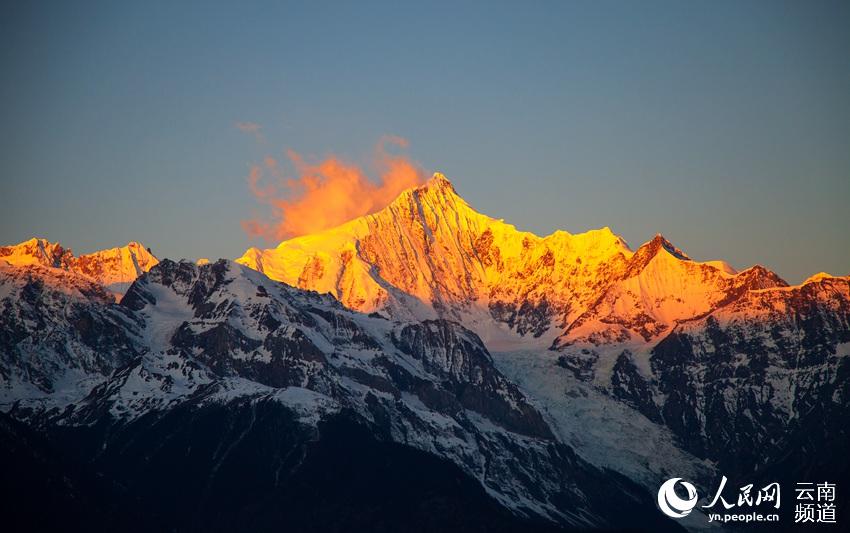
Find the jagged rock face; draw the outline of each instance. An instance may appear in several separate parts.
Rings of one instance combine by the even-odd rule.
[[[0,259],[16,266],[22,266],[32,264],[38,264],[49,267],[68,269],[73,258],[71,251],[64,248],[58,243],[51,243],[43,239],[34,238],[19,244],[0,247]]]
[[[554,350],[573,345],[595,346],[630,342],[645,343],[656,341],[679,322],[697,318],[738,300],[749,290],[788,286],[782,279],[764,268],[756,267],[740,273],[733,274],[709,264],[693,262],[660,235],[641,247],[627,263],[624,272],[610,280],[602,293],[588,310],[571,323],[553,344]]]
[[[799,431],[804,430],[808,438],[828,441],[832,436],[836,453],[847,444],[838,437],[845,434],[850,400],[850,284],[846,278],[828,278],[799,287],[751,291],[739,301],[702,319],[681,325],[653,349],[651,362],[657,389],[665,399],[657,403],[660,415],[694,453],[712,458],[739,470],[777,461],[787,452],[788,442],[800,437]],[[816,421],[819,435],[815,437],[810,421]]]
[[[148,271],[159,262],[149,249],[136,242],[132,242],[123,247],[103,250],[78,257],[72,265],[72,269],[89,277],[114,290],[128,287],[141,274]]]
[[[15,266],[22,266],[35,264],[53,268],[57,268],[83,275],[105,287],[119,299],[137,277],[158,263],[158,259],[154,256],[149,249],[136,242],[130,242],[127,246],[103,250],[76,257],[70,249],[63,248],[59,243],[51,243],[44,239],[33,238],[17,245],[0,247],[0,260]]]
[[[477,337],[453,323],[442,321],[427,321],[421,324],[406,325],[393,335],[393,342],[401,351],[418,359],[427,371],[437,374],[444,383],[451,383],[459,407],[486,414],[491,419],[518,433],[545,438],[552,438],[552,433],[538,412],[528,405],[516,387],[496,370],[491,357]]]
[[[423,319],[439,317],[460,321],[484,336],[498,324],[505,324],[518,336],[554,338],[554,349],[577,345],[584,348],[609,344],[658,342],[679,321],[699,317],[740,297],[746,290],[787,285],[778,276],[759,266],[738,274],[723,262],[694,262],[660,235],[633,253],[622,239],[606,228],[575,235],[560,231],[542,238],[474,211],[439,173],[427,185],[406,191],[383,210],[321,233],[289,240],[270,250],[251,249],[236,261],[297,287],[331,294],[348,308],[367,312],[380,311],[396,319]]]
[[[385,209],[321,234],[289,240],[270,250],[250,249],[238,262],[265,273],[269,277],[303,288],[331,294],[347,307],[365,312],[384,311],[395,319],[440,317],[472,323],[493,319],[505,323],[523,335],[541,336],[554,321],[563,322],[583,311],[610,272],[621,270],[631,253],[623,241],[606,228],[579,235],[557,232],[545,238],[516,230],[513,226],[473,211],[444,177],[438,175],[424,186],[404,192]]]
[[[112,296],[98,284],[86,278],[65,270],[33,264],[15,268],[7,263],[0,263],[0,382],[0,403],[7,409],[10,404],[34,402],[33,408],[44,398],[52,395],[71,402],[93,385],[135,357],[138,349],[134,341],[134,334],[139,326],[135,318],[113,304]],[[87,384],[81,390],[77,383]]]
[[[509,379],[528,380],[525,374],[512,375],[511,351],[527,351],[550,347],[558,364],[601,393],[636,410],[661,429],[672,431],[683,450],[744,475],[779,464],[791,445],[838,453],[830,435],[843,445],[848,408],[847,335],[848,279],[818,274],[795,288],[761,265],[738,272],[722,261],[697,262],[660,235],[631,252],[623,240],[606,229],[575,235],[559,231],[543,239],[473,211],[438,174],[428,184],[405,192],[385,209],[332,230],[286,241],[270,250],[251,249],[238,261],[277,279],[336,297],[347,308],[378,312],[395,319],[442,317],[460,322],[489,342],[493,330],[507,325],[514,336],[499,349]],[[557,391],[535,387],[542,405],[561,405]]]
[[[793,288],[762,266],[734,274],[713,266],[689,261],[683,253],[659,237],[636,251],[622,277],[612,281],[598,300],[554,341],[553,348],[559,352],[559,364],[674,433],[684,449],[698,457],[716,461],[720,471],[744,477],[773,470],[792,450],[817,449],[817,455],[836,453],[845,446],[850,380],[848,365],[848,279],[821,275]],[[812,466],[816,459],[799,459]]]
[[[697,321],[746,299],[751,291],[787,287],[787,283],[769,270],[759,266],[737,273],[721,265],[694,262],[660,235],[638,249],[623,271],[609,280],[601,293],[588,309],[569,324],[553,342],[551,348],[560,353],[560,363],[575,372],[576,376],[606,388],[610,385],[613,371],[620,374],[616,379],[624,379],[623,371],[630,366],[641,370],[646,377],[650,374],[649,354],[652,348],[673,332],[679,324]],[[628,364],[623,359],[624,351],[629,353]]]
[[[607,498],[599,487],[612,483],[624,485],[622,505],[639,507],[635,494],[642,494],[636,485],[586,464],[556,438],[542,415],[528,402],[520,390],[495,368],[492,358],[479,338],[461,325],[438,319],[421,323],[400,323],[347,310],[331,297],[286,286],[245,267],[225,261],[204,265],[164,260],[135,282],[119,305],[111,303],[103,290],[85,278],[67,271],[37,267],[39,274],[64,276],[97,295],[102,314],[125,317],[127,328],[118,327],[128,345],[127,357],[112,360],[96,381],[76,383],[81,392],[69,400],[44,391],[45,407],[39,410],[14,407],[12,413],[43,428],[105,428],[104,446],[116,439],[168,438],[155,436],[164,427],[157,422],[148,428],[151,419],[175,420],[184,412],[190,425],[197,414],[211,408],[236,409],[233,418],[254,412],[252,405],[282,406],[308,434],[323,421],[342,414],[369,429],[377,439],[404,445],[449,461],[481,486],[488,496],[519,515],[571,526],[624,525],[606,514]],[[59,322],[56,333],[69,338],[73,325]],[[240,432],[234,432],[226,446],[239,446]]]
[[[749,479],[770,478],[794,482],[794,476],[845,476],[847,463],[844,458],[850,420],[850,284],[847,278],[825,277],[799,286],[747,290],[739,299],[700,318],[681,323],[647,352],[620,351],[605,383],[596,375],[598,385],[651,420],[670,428],[683,448],[696,456],[716,462],[719,472]],[[562,356],[561,363],[578,374],[597,367],[577,368]]]

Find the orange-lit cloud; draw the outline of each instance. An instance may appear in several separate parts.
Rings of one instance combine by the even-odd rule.
[[[272,157],[266,157],[262,164],[252,164],[247,180],[250,190],[257,200],[271,207],[272,220],[265,221],[257,219],[242,221],[243,229],[252,237],[261,236],[273,241],[279,241],[295,236],[312,233],[336,226],[357,217],[375,212],[388,204],[403,190],[424,183],[426,176],[422,169],[404,155],[392,154],[387,149],[390,144],[403,149],[409,145],[406,139],[386,135],[376,145],[372,159],[376,177],[372,179],[358,166],[332,155],[318,162],[309,162],[299,154],[291,150],[285,152],[294,169],[296,177],[286,178],[278,161]]]
[[[236,122],[235,127],[244,133],[248,134],[252,134],[258,142],[265,142],[265,139],[261,131],[262,127],[261,125],[253,122],[246,121],[244,122]]]

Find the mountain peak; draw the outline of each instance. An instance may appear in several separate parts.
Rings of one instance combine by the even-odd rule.
[[[443,195],[458,195],[453,185],[445,175],[439,172],[435,172],[431,178],[426,182],[412,190],[422,192]]]
[[[805,285],[811,283],[819,282],[828,279],[836,278],[838,277],[826,272],[822,271],[809,277],[803,281],[801,285]]]
[[[661,233],[657,233],[653,239],[641,245],[630,259],[628,267],[624,275],[628,278],[639,274],[654,259],[662,252],[666,252],[666,257],[681,261],[692,261],[689,257],[664,237]]]
[[[434,172],[431,178],[426,182],[425,187],[429,187],[433,186],[453,188],[453,186],[449,179],[441,172]]]
[[[34,237],[18,244],[0,247],[0,258],[15,266],[22,266],[34,264],[57,268],[64,268],[67,264],[68,260],[73,258],[72,250],[63,248],[59,243],[52,243],[44,238]]]
[[[637,250],[631,260],[631,264],[629,270],[629,275],[633,275],[641,270],[654,258],[661,252],[664,251],[674,258],[683,261],[689,261],[691,260],[683,251],[679,249],[668,240],[661,234],[661,233],[657,233],[653,239],[641,245]]]
[[[76,257],[72,251],[58,243],[52,243],[47,239],[35,237],[16,245],[0,247],[0,259],[14,266],[22,267],[35,264],[70,271],[84,276],[99,283],[118,295],[142,273],[147,271],[160,261],[144,245],[136,241],[131,241],[126,246],[101,250]]]
[[[688,261],[692,259],[680,249],[674,245],[660,233],[657,233],[653,239],[647,245],[654,251],[653,255],[662,249],[663,249],[678,259]]]
[[[344,227],[363,219],[368,218],[373,219],[394,218],[403,213],[409,214],[415,218],[422,218],[426,212],[437,210],[440,218],[448,217],[452,219],[485,217],[472,209],[462,197],[458,195],[452,183],[441,173],[435,172],[431,178],[421,185],[403,190],[389,205],[374,213],[349,222],[340,227]],[[423,220],[418,220],[420,224],[428,224]]]

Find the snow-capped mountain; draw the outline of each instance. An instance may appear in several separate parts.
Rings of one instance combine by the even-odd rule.
[[[135,282],[119,304],[112,304],[102,289],[80,274],[39,265],[20,267],[20,275],[2,281],[14,290],[5,305],[16,312],[15,324],[52,321],[51,334],[11,343],[13,362],[26,360],[25,352],[42,362],[38,375],[28,369],[2,373],[7,384],[15,384],[6,397],[6,410],[66,439],[79,438],[101,457],[120,447],[123,438],[141,433],[154,440],[174,438],[175,429],[164,430],[165,420],[185,424],[211,409],[223,416],[252,417],[246,432],[288,420],[297,436],[294,453],[309,441],[321,438],[323,424],[340,419],[360,424],[380,440],[398,444],[441,458],[480,484],[488,498],[528,520],[579,527],[625,526],[621,519],[604,512],[611,501],[647,515],[647,499],[636,483],[586,462],[556,438],[543,416],[497,368],[480,338],[459,324],[439,319],[422,322],[399,322],[346,310],[332,297],[289,287],[241,265],[223,260],[207,266],[164,260]],[[89,355],[70,376],[68,350]],[[265,457],[269,470],[286,467],[286,457]],[[238,446],[244,435],[221,436],[225,447]],[[24,385],[44,392],[24,399],[17,391]],[[286,414],[270,415],[275,422],[254,419],[262,409]],[[621,494],[613,498],[600,489],[605,486],[621,487]],[[87,428],[98,428],[98,437],[91,442]],[[61,394],[74,384],[80,395]],[[63,339],[71,348],[57,346],[52,339]],[[47,305],[41,309],[31,298],[39,298]],[[85,331],[80,331],[81,316],[87,317]],[[96,347],[85,344],[89,333]]]
[[[266,250],[250,249],[236,261],[262,272],[272,278],[303,288],[331,294],[348,307],[365,312],[383,312],[397,318],[445,318],[480,324],[482,329],[494,319],[520,333],[538,336],[547,331],[552,321],[563,321],[582,313],[595,297],[595,289],[612,271],[623,267],[632,254],[623,240],[606,229],[575,235],[560,231],[544,238],[516,230],[514,226],[478,213],[456,194],[454,187],[442,174],[436,174],[427,184],[404,192],[384,209],[325,232],[284,241],[277,248]]]
[[[819,277],[794,287],[763,288],[748,290],[732,303],[703,316],[682,322],[653,347],[649,359],[651,378],[643,381],[630,366],[628,355],[619,357],[611,383],[614,393],[628,399],[650,418],[662,421],[676,433],[686,449],[736,471],[775,470],[791,450],[809,456],[809,476],[816,470],[828,475],[848,466],[841,451],[850,441],[847,428],[850,417],[850,280],[846,277]]]
[[[555,341],[554,348],[582,340],[597,343],[634,339],[646,342],[656,339],[678,321],[693,318],[729,302],[746,289],[787,285],[779,277],[760,266],[738,273],[723,261],[694,262],[660,235],[633,252],[622,239],[607,228],[574,235],[561,230],[542,238],[474,211],[456,192],[452,184],[441,174],[436,174],[426,185],[406,191],[381,211],[318,234],[294,238],[268,250],[250,249],[236,261],[291,285],[332,295],[349,308],[367,312],[383,312],[395,318],[446,318],[462,322],[488,340],[493,330],[510,331],[513,337],[543,337]]]
[[[684,476],[706,494],[722,474],[739,481],[798,481],[796,475],[849,478],[846,452],[850,416],[850,278],[819,273],[795,287],[760,265],[738,272],[722,261],[697,262],[660,235],[634,250],[608,228],[574,235],[561,230],[542,238],[474,211],[439,173],[423,186],[407,190],[383,210],[318,234],[291,239],[270,250],[249,249],[238,261],[160,262],[138,243],[77,258],[60,246],[38,238],[0,251],[0,430],[14,444],[19,439],[60,447],[55,462],[87,465],[79,480],[73,468],[64,477],[100,495],[118,493],[109,510],[92,509],[90,515],[111,520],[139,502],[156,511],[139,517],[137,528],[216,529],[251,523],[259,529],[275,529],[285,520],[293,529],[370,527],[379,516],[385,529],[470,529],[475,523],[488,530],[643,526],[647,530],[706,527],[699,509],[682,522],[667,521],[652,503],[661,480]],[[366,485],[346,486],[338,470],[369,480]],[[418,482],[398,481],[399,472],[410,473]]]
[[[158,259],[151,253],[150,249],[137,242],[130,242],[125,246],[102,250],[76,257],[70,249],[63,248],[59,243],[53,243],[41,238],[34,238],[16,245],[0,247],[0,262],[4,261],[15,266],[21,266],[34,264],[67,270],[83,275],[104,286],[119,299],[137,277],[158,263]]]
[[[114,297],[101,285],[87,277],[63,268],[46,267],[37,262],[17,267],[0,260],[0,399],[0,408],[5,411],[14,406],[39,409],[41,405],[67,404],[80,399],[107,375],[136,356],[136,348],[130,337],[135,319],[114,304]]]
[[[848,406],[848,278],[820,273],[795,288],[759,264],[738,273],[724,261],[697,262],[660,235],[634,250],[607,228],[576,235],[560,231],[541,238],[474,211],[440,173],[425,185],[404,192],[385,209],[319,234],[293,238],[270,250],[250,249],[237,261],[292,285],[332,295],[349,308],[405,319],[436,317],[458,321],[479,335],[494,353],[497,366],[547,412],[554,427],[582,456],[603,466],[610,458],[596,453],[601,440],[588,440],[568,426],[578,420],[559,411],[567,408],[587,414],[577,422],[584,425],[612,410],[587,408],[588,402],[574,399],[580,389],[603,404],[612,400],[640,412],[651,425],[622,416],[609,429],[603,424],[593,428],[606,445],[630,434],[644,464],[625,453],[617,460],[637,479],[652,479],[701,459],[728,473],[748,474],[769,471],[788,450],[789,444],[817,438],[820,454],[836,452],[848,442],[845,435]],[[693,456],[665,464],[645,464],[653,445],[667,441],[666,430],[673,433],[679,450]],[[571,375],[552,380],[555,364]]]

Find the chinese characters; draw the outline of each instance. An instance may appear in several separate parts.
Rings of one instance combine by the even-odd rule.
[[[795,507],[794,518],[795,523],[836,523],[836,515],[835,496],[836,486],[832,483],[825,482],[820,484],[810,483],[797,483],[795,488],[797,502]]]

